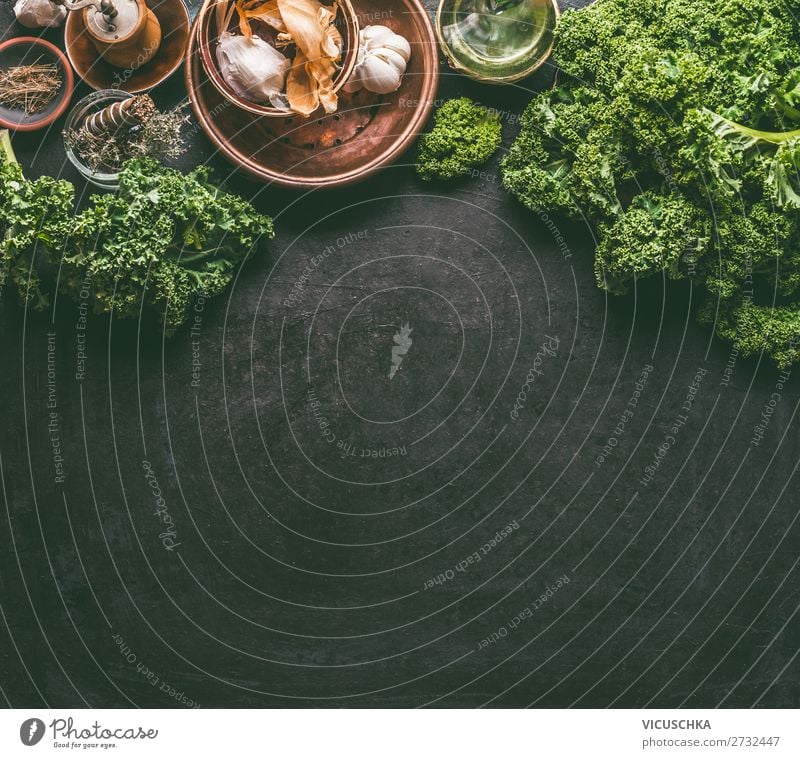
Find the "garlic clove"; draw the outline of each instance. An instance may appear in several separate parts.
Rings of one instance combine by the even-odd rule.
[[[393,36],[395,36],[395,32],[383,25],[372,25],[363,28],[361,31],[361,42],[365,45],[379,45]]]
[[[411,55],[411,47],[407,40],[387,27],[380,25],[372,25],[361,30],[359,38],[359,50],[354,73],[344,87],[347,92],[356,92],[363,88],[378,94],[388,94],[399,89]]]
[[[237,95],[252,102],[260,103],[269,101],[275,107],[281,108],[282,95],[288,71],[291,65],[289,60],[265,41],[257,37],[247,38],[225,32],[220,36],[217,48],[217,59],[222,77]]]
[[[411,47],[409,42],[404,37],[395,34],[392,38],[384,42],[384,47],[393,51],[400,55],[406,64],[410,60],[411,54]]]
[[[376,50],[382,48],[389,48],[394,50],[403,56],[407,63],[411,56],[411,48],[409,42],[403,37],[397,34],[387,27],[383,26],[369,26],[364,29],[362,33],[362,42],[364,47],[369,51]]]
[[[359,76],[359,71],[365,60],[366,56],[366,51],[364,47],[360,45],[357,53],[355,66],[354,67],[353,72],[348,80],[343,86],[343,90],[348,93],[354,93],[359,91],[364,88],[363,83]]]
[[[397,71],[404,71],[406,66],[406,59],[400,54],[387,47],[380,50],[376,51],[374,55],[388,64]]]
[[[28,28],[54,28],[63,24],[67,15],[66,7],[54,3],[49,0],[17,0],[13,8],[16,19],[22,25]]]
[[[400,86],[402,74],[397,67],[389,63],[379,56],[369,56],[363,65],[359,74],[366,89],[377,94],[388,94],[397,90]]]

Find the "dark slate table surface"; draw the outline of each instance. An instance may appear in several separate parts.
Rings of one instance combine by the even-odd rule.
[[[413,153],[379,176],[345,191],[301,194],[263,187],[235,175],[197,129],[183,166],[210,162],[226,182],[275,217],[279,234],[267,251],[243,270],[230,294],[198,308],[196,329],[164,342],[152,320],[140,324],[91,318],[85,331],[85,377],[77,380],[79,310],[63,300],[52,314],[25,313],[8,295],[0,303],[3,335],[1,463],[4,512],[0,518],[0,702],[16,706],[548,706],[797,706],[800,701],[797,460],[798,375],[785,382],[768,363],[741,359],[693,321],[698,294],[686,286],[649,281],[625,299],[606,298],[593,284],[591,232],[579,223],[534,216],[502,191],[495,159],[480,177],[453,185],[423,185],[412,171]],[[481,87],[443,68],[440,97],[468,94],[503,111],[506,147],[532,91],[551,85],[551,67],[519,87]],[[13,142],[29,176],[54,173],[84,186],[64,157],[58,126],[43,135],[18,136]],[[388,380],[393,336],[407,321],[413,343],[394,379]],[[164,106],[186,96],[178,76],[155,93]],[[4,1],[0,27],[17,36]],[[685,402],[696,376],[701,380],[689,413]],[[760,442],[753,432],[765,413],[769,420]],[[57,481],[56,452],[63,458],[64,482]]]

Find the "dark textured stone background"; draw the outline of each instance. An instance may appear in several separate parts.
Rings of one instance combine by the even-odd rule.
[[[495,159],[483,177],[448,186],[422,184],[406,160],[357,188],[303,196],[237,179],[197,132],[184,165],[210,161],[230,185],[276,217],[278,238],[242,271],[231,294],[205,306],[198,349],[202,362],[200,387],[191,387],[192,339],[186,332],[163,342],[156,323],[89,320],[86,380],[75,381],[76,305],[59,301],[54,314],[26,314],[7,295],[0,304],[3,327],[0,564],[0,701],[16,706],[204,706],[645,706],[797,706],[800,701],[797,460],[798,377],[785,386],[760,447],[749,444],[779,373],[765,362],[737,360],[729,386],[721,384],[731,351],[692,320],[697,297],[688,286],[649,282],[624,299],[608,299],[593,284],[591,234],[578,223],[556,221],[573,257],[565,261],[549,227],[502,192]],[[515,115],[553,76],[550,67],[524,86],[482,87],[443,69],[441,96],[467,94]],[[28,175],[59,174],[83,186],[65,160],[58,128],[13,141]],[[56,485],[48,429],[47,349],[49,332],[56,333],[56,400],[67,482]],[[707,371],[688,421],[648,487],[638,481],[677,416],[698,368]],[[305,374],[307,354],[313,390],[333,434],[358,449],[405,446],[408,454],[388,461],[344,457],[322,437]],[[164,549],[142,460],[151,463],[181,544],[172,552]],[[595,465],[647,364],[654,366],[638,407],[606,463]],[[517,422],[509,414],[546,334],[559,339],[557,355],[547,357]],[[392,334],[407,319],[415,342],[395,380],[388,381]],[[514,520],[520,527],[466,570],[433,584]],[[337,249],[313,273],[299,304],[283,304],[304,268],[329,244]],[[179,76],[156,94],[164,105],[183,96]],[[563,575],[570,581],[526,615]],[[367,237],[339,248],[336,240],[361,231]],[[3,2],[0,29],[9,27],[10,5]],[[516,128],[505,122],[506,146]]]

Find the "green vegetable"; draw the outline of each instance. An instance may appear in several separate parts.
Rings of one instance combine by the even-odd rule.
[[[434,178],[453,179],[467,175],[473,168],[487,162],[500,146],[502,135],[500,115],[464,97],[445,102],[437,111],[433,130],[421,138],[417,162],[417,172],[423,180],[430,180]]]
[[[534,98],[523,114],[520,134],[503,163],[503,184],[533,211],[559,212],[590,221],[597,238],[596,273],[599,286],[621,294],[636,280],[652,275],[691,279],[705,291],[708,301],[699,316],[724,338],[733,341],[743,354],[767,353],[782,367],[800,358],[796,345],[800,340],[800,35],[796,19],[800,10],[799,0],[599,0],[587,9],[565,11],[557,28],[555,58],[564,74],[559,86]]]
[[[8,130],[0,130],[0,152],[1,150],[5,161],[12,163],[17,163],[16,159]]]
[[[51,303],[53,278],[37,274],[42,265],[56,271],[60,292],[76,297],[87,292],[96,313],[113,312],[116,317],[137,316],[143,304],[158,311],[169,334],[186,321],[189,311],[199,296],[209,298],[221,293],[232,280],[239,266],[249,258],[261,237],[273,237],[272,220],[256,211],[249,203],[210,184],[208,169],[199,168],[187,175],[164,167],[151,159],[130,160],[122,168],[119,193],[91,197],[89,208],[73,216],[74,191],[70,183],[46,178],[26,183],[11,152],[0,165],[0,225],[6,234],[0,250],[0,284],[10,280],[17,286],[23,302],[38,309]]]
[[[142,299],[162,314],[168,333],[183,324],[198,296],[209,298],[220,294],[232,280],[238,267],[249,257],[260,237],[273,237],[272,221],[254,210],[248,202],[220,190],[209,183],[209,170],[201,167],[187,175],[161,166],[153,159],[137,159],[124,164],[118,193],[94,197],[91,207],[77,216],[69,254],[63,257],[61,276],[62,290],[77,296],[83,280],[89,278],[96,310],[123,316],[136,316]]]
[[[637,196],[626,210],[617,215],[613,223],[602,227],[602,234],[595,258],[595,271],[598,284],[609,291],[620,294],[626,291],[628,282],[664,271],[671,279],[682,279],[696,264],[711,240],[712,226],[710,216],[678,195],[657,196],[648,192]]]
[[[16,286],[22,303],[36,309],[42,309],[48,305],[49,300],[42,290],[36,258],[41,250],[52,256],[62,249],[72,227],[72,211],[74,203],[74,189],[70,183],[44,176],[34,181],[26,181],[16,160],[7,130],[0,134],[1,149],[0,154],[0,287],[10,283]]]

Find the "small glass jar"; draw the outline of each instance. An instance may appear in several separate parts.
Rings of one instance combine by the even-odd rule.
[[[451,67],[479,81],[499,84],[517,81],[530,75],[548,59],[554,45],[554,30],[560,13],[557,0],[441,0],[437,15],[437,37]]]
[[[119,187],[119,170],[104,169],[92,169],[70,145],[66,135],[70,132],[77,132],[85,122],[87,118],[115,102],[124,101],[133,96],[125,91],[114,89],[106,89],[97,91],[80,100],[74,107],[68,116],[63,132],[65,148],[68,158],[84,178],[92,184],[103,189],[114,190]]]

